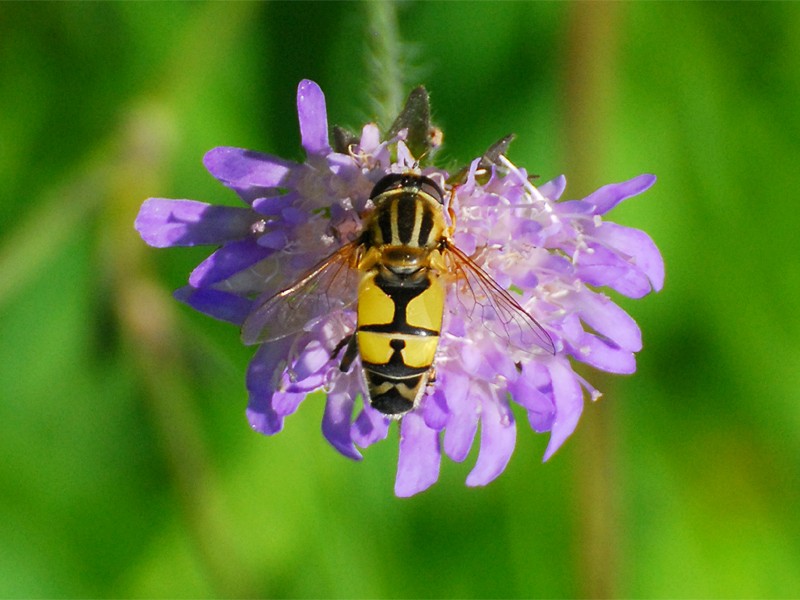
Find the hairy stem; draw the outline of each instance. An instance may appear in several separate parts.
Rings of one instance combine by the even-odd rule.
[[[365,3],[368,19],[368,69],[371,82],[372,96],[376,106],[376,115],[379,124],[384,132],[401,110],[404,98],[403,59],[402,44],[399,34],[395,2],[389,0],[383,1],[371,1]]]

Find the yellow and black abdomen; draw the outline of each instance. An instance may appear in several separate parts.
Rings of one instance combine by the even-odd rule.
[[[425,268],[410,277],[399,275],[388,269],[373,268],[364,273],[359,287],[358,318],[356,338],[371,404],[374,408],[387,415],[401,416],[416,406],[429,380],[441,330],[445,293],[444,286],[437,273]]]

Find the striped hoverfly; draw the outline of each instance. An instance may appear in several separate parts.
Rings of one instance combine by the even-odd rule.
[[[371,406],[387,416],[398,418],[417,407],[428,385],[435,380],[435,359],[441,333],[447,292],[454,293],[467,321],[476,322],[510,346],[526,351],[536,346],[554,354],[555,347],[548,333],[506,290],[452,242],[452,225],[448,227],[445,218],[444,191],[432,178],[410,172],[387,174],[375,184],[370,196],[375,208],[363,218],[363,230],[355,240],[342,246],[287,288],[260,302],[243,324],[242,337],[246,344],[270,342],[298,332],[316,318],[356,305],[356,325],[354,333],[337,345],[332,356],[336,356],[345,348],[340,365],[342,371],[348,371],[356,357],[360,357],[366,392]]]

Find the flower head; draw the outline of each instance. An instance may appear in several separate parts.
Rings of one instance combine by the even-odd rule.
[[[534,431],[551,433],[544,459],[548,459],[576,428],[586,394],[595,400],[600,394],[573,370],[572,361],[582,362],[605,372],[625,374],[635,372],[635,353],[641,349],[641,332],[632,318],[597,288],[607,287],[634,299],[663,287],[664,269],[659,251],[646,233],[604,220],[604,215],[623,200],[649,189],[656,177],[647,174],[601,188],[582,200],[560,200],[567,182],[563,176],[534,188],[525,170],[514,165],[503,154],[509,140],[502,141],[455,176],[435,167],[418,168],[418,159],[438,142],[440,132],[409,117],[415,102],[427,105],[427,95],[417,90],[386,138],[373,123],[364,126],[358,137],[338,129],[330,146],[324,96],[315,82],[302,81],[297,98],[302,145],[308,158],[302,164],[238,148],[214,148],[203,160],[211,174],[239,195],[245,207],[215,206],[196,201],[152,198],[143,203],[135,228],[151,246],[212,245],[219,247],[190,274],[188,285],[176,291],[176,298],[213,317],[244,326],[244,341],[263,342],[253,324],[263,325],[264,308],[278,294],[290,301],[298,283],[323,259],[359,242],[365,217],[373,210],[372,189],[389,173],[419,172],[444,187],[447,217],[453,221],[449,242],[488,278],[471,280],[462,273],[449,273],[442,329],[434,364],[436,376],[412,411],[402,416],[396,495],[407,496],[425,489],[438,479],[441,451],[455,461],[464,461],[480,428],[478,460],[466,480],[470,486],[486,485],[503,471],[514,450],[517,429],[510,401],[522,406]],[[341,454],[360,460],[360,450],[386,437],[392,419],[358,398],[367,398],[358,356],[350,369],[342,369],[342,348],[356,327],[354,296],[358,279],[340,270],[319,286],[321,299],[296,327],[284,322],[277,327],[287,331],[260,344],[247,371],[248,419],[255,430],[270,435],[281,431],[284,421],[312,391],[324,390],[327,395],[322,422],[323,435]],[[493,294],[492,281],[542,328],[538,343],[521,348],[513,320],[498,307],[477,297]]]

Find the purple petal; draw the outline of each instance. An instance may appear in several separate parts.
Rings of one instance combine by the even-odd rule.
[[[555,407],[550,394],[552,390],[549,372],[543,364],[536,362],[528,362],[523,365],[521,375],[514,381],[509,383],[508,390],[514,401],[527,409],[530,414],[541,416],[537,421],[545,425],[534,427],[537,432],[549,431],[551,422],[555,412]]]
[[[552,428],[555,417],[555,411],[547,413],[542,413],[535,411],[527,411],[528,420],[532,429],[538,433],[543,433],[551,430]]]
[[[298,408],[307,395],[305,392],[300,393],[281,391],[276,391],[272,397],[271,405],[276,414],[282,417],[293,414]]]
[[[536,187],[542,195],[552,200],[558,200],[563,193],[567,183],[564,175],[560,175],[557,178]]]
[[[622,201],[630,197],[640,194],[652,186],[656,180],[656,176],[649,174],[643,174],[621,183],[610,184],[600,188],[585,198],[583,200],[595,206],[595,214],[604,214],[613,208]]]
[[[386,438],[391,420],[379,412],[373,409],[369,405],[365,405],[360,413],[352,425],[351,432],[351,437],[354,443],[360,447],[365,448],[373,444]]]
[[[279,370],[291,346],[292,338],[288,337],[271,343],[260,346],[249,365],[247,373],[247,388],[249,392],[249,402],[247,410],[247,417],[253,429],[269,436],[282,430],[283,417],[279,416],[272,406],[272,399],[279,376]]]
[[[248,236],[252,225],[258,218],[253,211],[246,208],[215,206],[192,200],[176,200],[156,198],[150,198],[143,203],[135,221],[135,227],[144,241],[151,246],[158,247],[209,245],[221,244]]]
[[[663,286],[665,276],[663,259],[657,247],[648,234],[643,231],[608,222],[604,222],[601,227],[595,230],[594,237],[613,248],[631,257],[636,268],[646,276],[655,291],[660,291]]]
[[[556,408],[556,417],[552,426],[550,439],[544,455],[543,460],[548,460],[553,454],[573,432],[579,420],[583,406],[583,400],[581,387],[579,381],[566,360],[553,360],[548,366],[551,377]]]
[[[554,210],[557,214],[567,216],[583,216],[587,217],[595,213],[595,206],[589,202],[584,200],[570,200],[558,203],[554,206]]]
[[[455,406],[464,401],[468,392],[470,380],[460,369],[446,364],[441,367],[439,371],[435,389],[440,391],[444,397],[446,406]]]
[[[291,172],[300,166],[296,163],[269,155],[244,149],[229,147],[216,147],[205,154],[203,161],[205,166],[210,173],[225,185],[238,193],[245,201],[252,202],[255,198],[269,195],[269,191],[275,192],[275,188],[286,187],[290,186]]]
[[[467,486],[479,486],[488,484],[503,472],[514,451],[516,439],[516,428],[513,416],[504,398],[499,397],[493,398],[487,395],[482,402],[480,450],[475,466],[469,474],[466,481]]]
[[[249,405],[246,411],[246,416],[251,427],[256,431],[265,435],[273,435],[280,432],[283,428],[284,418],[276,413],[269,404],[265,404],[257,406]]]
[[[477,239],[475,235],[466,231],[456,231],[454,235],[455,237],[455,242],[459,249],[469,256],[475,252],[477,248]]]
[[[445,431],[444,440],[444,451],[453,460],[457,462],[463,461],[470,451],[477,429],[479,420],[480,400],[478,383],[463,376],[455,376],[451,375],[449,379],[454,380],[449,383],[447,401],[450,408],[450,414]],[[452,397],[449,392],[457,387],[464,389],[463,395]]]
[[[252,209],[261,215],[274,217],[280,216],[282,211],[287,207],[301,201],[301,195],[296,191],[292,190],[284,193],[256,198],[252,201]]]
[[[272,230],[259,237],[257,241],[257,244],[267,249],[278,250],[285,248],[288,244],[287,232],[280,230]]]
[[[185,286],[175,291],[173,295],[176,299],[187,304],[196,310],[217,319],[241,326],[252,308],[252,301],[246,298],[225,292],[209,288],[195,288],[191,286]]]
[[[361,135],[359,145],[362,150],[374,154],[380,144],[380,130],[374,123],[368,123],[362,127]]]
[[[500,348],[494,345],[487,345],[485,355],[485,360],[493,372],[493,375],[499,375],[510,381],[516,379],[518,374],[516,364],[513,358],[508,352],[508,347]],[[492,379],[491,375],[486,379]]]
[[[306,394],[317,390],[323,388],[327,381],[326,372],[316,372],[301,380],[294,382],[286,375],[282,381],[282,387],[289,392]]]
[[[322,424],[322,431],[324,436],[335,449],[345,456],[354,460],[361,460],[362,456],[356,448],[351,437],[351,421],[354,403],[354,398],[342,381],[346,378],[340,377],[334,385],[333,389],[328,392]]]
[[[273,250],[261,247],[254,239],[246,239],[226,244],[214,252],[194,269],[189,278],[189,283],[195,287],[207,287],[224,280],[252,266],[272,254]]]
[[[297,107],[301,133],[301,143],[308,155],[327,155],[331,151],[328,141],[328,129],[326,108],[324,94],[316,83],[310,80],[302,80],[298,86],[297,99]]]
[[[281,215],[288,225],[302,225],[308,222],[309,218],[309,214],[305,211],[293,206],[287,206],[281,210]]]
[[[622,348],[611,340],[602,337],[585,331],[577,313],[572,313],[564,318],[561,325],[566,354],[570,354],[576,359],[604,371],[621,374],[629,374],[634,372],[636,367],[634,355],[631,351]]]
[[[483,348],[468,344],[464,344],[461,349],[461,366],[468,374],[474,378],[485,378],[490,370],[490,368],[485,359]]]
[[[651,282],[645,273],[637,267],[626,257],[621,256],[608,248],[598,245],[594,245],[592,253],[581,253],[575,265],[577,275],[587,283],[597,286],[607,286],[628,297],[637,298],[644,296],[652,290]]]
[[[611,341],[587,333],[581,336],[575,344],[567,343],[567,351],[578,360],[606,372],[618,374],[630,374],[636,371],[635,357],[633,352],[621,348]]]
[[[449,415],[446,398],[442,384],[434,385],[433,393],[424,396],[422,400],[420,409],[427,426],[432,429],[439,431],[445,428]]]
[[[287,371],[287,380],[291,384],[286,388],[294,391],[310,391],[320,387],[325,381],[325,374],[332,368],[330,350],[324,347],[322,342],[316,339],[312,339],[301,346],[297,346],[303,348],[298,357]]]
[[[612,340],[622,348],[631,351],[636,352],[642,349],[641,331],[637,324],[628,314],[605,295],[586,290],[581,296],[579,313],[582,320],[593,329],[604,336]]]
[[[509,384],[508,390],[516,403],[525,407],[528,412],[528,420],[532,429],[538,433],[542,433],[551,429],[556,415],[556,408],[553,399],[553,388],[550,373],[542,362],[529,362],[522,365],[522,372],[517,379]]]
[[[326,158],[326,163],[329,171],[337,176],[340,183],[345,184],[350,187],[355,188],[364,183],[363,177],[368,174],[363,172],[358,162],[348,155],[335,153],[330,153]],[[374,160],[379,161],[377,157],[373,156]]]
[[[438,480],[440,465],[440,448],[438,432],[427,427],[422,417],[414,411],[404,415],[401,425],[398,466],[395,488],[395,494],[399,497],[409,497],[428,488]]]

